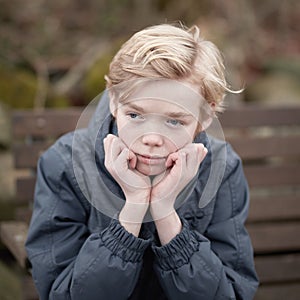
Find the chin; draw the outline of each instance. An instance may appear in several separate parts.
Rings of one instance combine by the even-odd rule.
[[[138,164],[136,167],[137,170],[141,173],[146,176],[155,176],[161,174],[161,173],[165,172],[166,168],[161,166],[146,165],[142,164]]]

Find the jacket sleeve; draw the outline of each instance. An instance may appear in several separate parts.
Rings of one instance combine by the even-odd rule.
[[[154,246],[153,249],[156,255],[156,271],[162,286],[169,299],[176,300],[209,299],[253,299],[258,283],[253,260],[253,251],[250,239],[244,225],[248,210],[248,189],[240,161],[237,157],[232,164],[227,164],[225,176],[217,194],[213,215],[210,224],[203,235],[189,228],[188,222],[183,219],[183,230],[170,243],[161,247]]]
[[[27,253],[32,266],[32,274],[41,300],[48,299],[58,300],[75,299],[115,299],[127,299],[135,287],[141,267],[143,254],[150,241],[137,238],[126,231],[117,220],[111,220],[110,224],[103,230],[96,233],[90,233],[87,226],[88,216],[88,205],[84,203],[82,196],[79,192],[74,179],[72,179],[65,160],[55,149],[50,148],[41,158],[38,165],[38,178],[36,183],[34,208],[26,244]],[[115,289],[121,285],[122,289]]]

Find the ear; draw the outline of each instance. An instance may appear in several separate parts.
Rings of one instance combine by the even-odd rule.
[[[214,102],[208,103],[209,105],[210,106],[205,106],[206,110],[203,110],[202,120],[201,124],[199,124],[197,128],[199,134],[202,131],[206,130],[211,124],[215,115],[216,109],[216,103]]]
[[[214,102],[213,102],[209,103],[209,104],[213,112],[217,111],[216,110],[216,103]]]

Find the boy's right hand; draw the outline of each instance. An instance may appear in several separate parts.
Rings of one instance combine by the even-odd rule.
[[[145,207],[145,204],[148,208],[150,198],[151,188],[151,183],[149,177],[144,175],[140,173],[135,169],[136,163],[136,157],[134,153],[128,149],[128,148],[119,137],[111,134],[108,134],[104,140],[105,160],[105,166],[107,169],[123,190],[126,200],[126,205],[129,206],[135,210],[139,210]]]

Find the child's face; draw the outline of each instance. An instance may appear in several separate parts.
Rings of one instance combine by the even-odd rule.
[[[130,99],[118,104],[115,114],[119,136],[129,149],[136,154],[137,160],[136,169],[144,175],[157,175],[163,173],[166,169],[165,163],[168,155],[175,152],[188,144],[193,142],[195,136],[199,131],[199,126],[198,119],[202,101],[199,96],[188,87],[180,84],[176,86],[172,83],[167,82],[162,84],[153,83],[148,85],[131,95]]]

